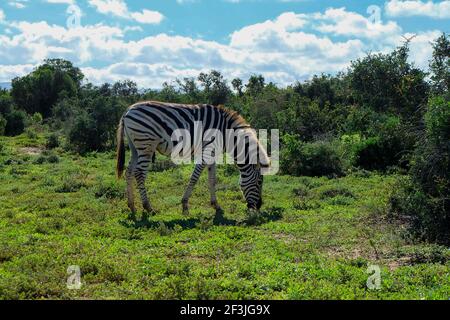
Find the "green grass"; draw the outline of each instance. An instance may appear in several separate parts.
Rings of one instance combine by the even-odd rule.
[[[448,299],[450,295],[450,249],[441,246],[415,242],[409,238],[404,225],[389,218],[386,213],[387,199],[397,177],[372,174],[363,176],[353,175],[338,179],[274,176],[265,178],[263,214],[248,218],[238,184],[238,175],[234,169],[219,167],[218,199],[224,210],[224,217],[216,216],[209,204],[206,175],[202,176],[192,198],[190,216],[182,216],[180,200],[192,169],[188,166],[165,169],[161,162],[146,180],[152,205],[160,212],[156,216],[148,218],[141,214],[135,220],[130,217],[124,194],[125,183],[114,178],[114,153],[98,153],[82,157],[59,149],[41,154],[34,154],[45,145],[45,138],[22,136],[14,138],[0,138],[0,299],[318,299]],[[66,289],[67,268],[72,265],[80,266],[83,284],[80,290]],[[368,264],[381,267],[381,290],[369,290],[366,285]]]

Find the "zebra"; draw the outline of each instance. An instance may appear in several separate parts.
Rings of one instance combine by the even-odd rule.
[[[260,168],[269,167],[270,161],[266,152],[259,142],[249,124],[236,112],[228,109],[223,106],[214,106],[206,104],[192,105],[148,101],[137,103],[129,107],[120,120],[117,132],[117,163],[116,172],[119,180],[122,176],[124,171],[125,155],[125,145],[124,138],[127,137],[128,142],[131,153],[131,158],[125,175],[127,185],[126,192],[128,200],[128,206],[133,214],[137,213],[134,201],[133,177],[136,181],[144,210],[153,215],[156,213],[148,198],[145,183],[146,177],[151,163],[155,161],[156,152],[166,155],[170,155],[176,143],[172,141],[172,135],[176,129],[183,129],[193,133],[194,123],[202,123],[203,133],[210,129],[216,129],[223,134],[227,130],[252,130],[248,136],[256,145],[259,150],[257,163],[249,161],[249,154],[248,143],[239,151],[237,146],[232,152],[235,160],[239,154],[244,156],[245,161],[237,164],[240,174],[240,184],[248,209],[259,210],[262,205],[262,195],[263,175]],[[189,199],[198,180],[206,166],[208,169],[208,183],[211,206],[217,210],[221,210],[216,197],[216,163],[201,161],[195,167],[181,201],[184,215],[189,212]],[[207,143],[202,143],[202,148],[207,147]]]

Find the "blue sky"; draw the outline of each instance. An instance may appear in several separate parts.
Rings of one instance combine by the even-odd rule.
[[[176,78],[195,77],[200,72],[212,69],[220,70],[227,78],[240,77],[246,79],[252,74],[260,73],[280,86],[299,80],[305,80],[318,73],[335,73],[346,69],[351,61],[371,52],[387,52],[402,42],[402,36],[415,36],[411,45],[411,60],[421,67],[426,67],[431,51],[430,42],[443,31],[450,32],[450,1],[401,1],[397,0],[379,1],[273,0],[20,0],[2,0],[0,7],[0,82],[7,82],[30,71],[44,59],[60,57],[71,60],[82,69],[90,81],[98,83],[129,79],[136,81],[142,86],[157,88],[165,81],[171,81]]]

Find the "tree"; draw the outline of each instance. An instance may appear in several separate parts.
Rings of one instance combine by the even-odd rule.
[[[209,104],[216,105],[225,104],[227,101],[231,92],[230,88],[228,86],[226,81],[221,73],[213,69],[210,73],[206,74],[207,73],[202,73],[198,76],[198,80],[201,84],[204,89],[204,93],[206,100]]]
[[[184,78],[183,80],[177,79],[176,81],[179,87],[181,92],[186,96],[186,102],[191,103],[198,103],[201,99],[201,94],[199,89],[194,78]]]
[[[432,82],[432,87],[433,93],[438,94],[448,93],[450,88],[450,41],[444,32],[440,37],[435,40],[433,44],[433,52],[432,59],[430,62],[430,69],[432,72],[431,78]]]
[[[240,78],[236,78],[234,79],[233,79],[231,83],[232,83],[233,88],[238,94],[240,98],[243,94],[243,82]]]
[[[246,93],[251,96],[255,97],[262,92],[265,86],[265,80],[263,76],[261,75],[252,75],[249,79],[247,84],[246,87]]]
[[[16,105],[31,114],[38,112],[42,114],[45,119],[51,116],[51,110],[54,104],[59,100],[68,97],[72,97],[76,95],[80,86],[83,76],[81,72],[78,68],[73,67],[72,63],[64,60],[56,59],[51,60],[46,60],[44,64],[38,67],[31,73],[23,77],[13,79],[12,84],[11,94]]]
[[[43,67],[48,67],[54,71],[58,71],[64,74],[67,74],[73,81],[76,85],[78,87],[80,87],[83,79],[84,79],[84,75],[79,68],[76,67],[69,61],[61,59],[45,59]]]
[[[417,111],[426,104],[428,95],[428,85],[425,80],[426,74],[424,72],[408,62],[409,46],[408,40],[404,45],[387,54],[370,54],[363,58],[356,61],[352,62],[348,75],[349,81],[354,99],[357,104],[361,106],[368,106],[379,112],[392,112],[402,115],[406,118],[410,118],[415,116],[420,120],[420,115]]]
[[[131,80],[126,80],[124,81],[119,81],[115,83],[112,87],[112,94],[115,96],[126,98],[133,98],[138,95],[138,88],[136,82],[130,81]]]

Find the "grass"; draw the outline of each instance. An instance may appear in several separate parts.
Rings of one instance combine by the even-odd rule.
[[[450,295],[450,249],[438,245],[416,242],[409,238],[400,222],[392,221],[386,213],[386,202],[397,176],[371,174],[353,175],[338,179],[274,176],[265,178],[263,212],[258,216],[248,216],[238,185],[238,172],[226,167],[219,167],[218,199],[225,213],[217,215],[209,205],[206,174],[202,176],[192,198],[190,216],[182,216],[180,200],[192,169],[188,166],[175,168],[160,161],[147,180],[150,199],[159,212],[154,218],[141,214],[136,217],[130,217],[124,194],[125,183],[114,178],[114,153],[94,153],[84,157],[65,152],[60,148],[42,153],[46,142],[44,137],[24,135],[14,138],[0,138],[0,299],[448,299]],[[82,274],[82,287],[78,290],[66,289],[67,267],[78,264]],[[366,287],[368,265],[378,265],[381,270],[381,289],[372,291]]]

